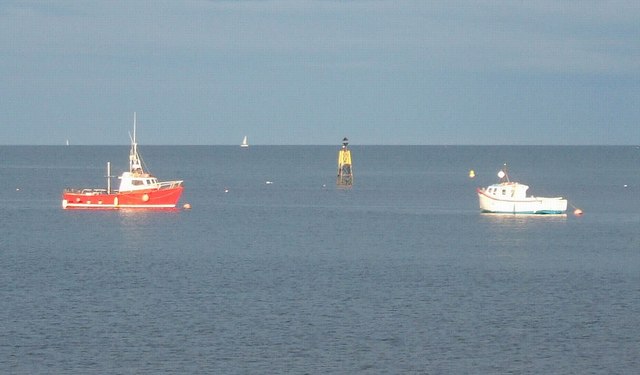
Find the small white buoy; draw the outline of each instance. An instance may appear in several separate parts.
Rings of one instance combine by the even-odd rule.
[[[227,189],[226,187],[224,190],[225,193],[228,193],[229,191],[228,187]]]
[[[16,191],[20,191],[20,188],[16,188]]]
[[[624,184],[623,187],[626,188],[629,186],[626,184]]]
[[[581,216],[583,215],[583,211],[581,209],[577,208],[574,211],[574,215],[577,216]]]
[[[273,182],[271,181],[266,181],[266,184],[273,184]]]
[[[190,209],[191,209],[191,205],[189,203],[185,203],[183,206],[183,208],[187,210]]]

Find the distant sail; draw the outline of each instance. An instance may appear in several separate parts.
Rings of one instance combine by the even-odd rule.
[[[244,136],[243,140],[240,146],[243,148],[245,148],[249,147],[247,137],[248,136]]]

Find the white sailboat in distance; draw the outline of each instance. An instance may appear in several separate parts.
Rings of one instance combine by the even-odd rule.
[[[247,148],[249,147],[248,143],[247,136],[245,135],[242,142],[240,146],[242,148]]]

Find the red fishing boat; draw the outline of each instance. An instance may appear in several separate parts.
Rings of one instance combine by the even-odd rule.
[[[134,113],[134,128],[131,140],[131,147],[129,159],[129,171],[121,173],[119,190],[111,190],[111,182],[110,163],[107,163],[107,189],[95,188],[65,189],[62,198],[62,209],[142,209],[175,208],[183,191],[182,180],[177,181],[160,181],[154,176],[144,171],[142,160],[137,150],[136,135],[136,121]]]

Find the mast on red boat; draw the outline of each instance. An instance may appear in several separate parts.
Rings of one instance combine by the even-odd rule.
[[[134,112],[134,121],[133,136],[130,135],[131,140],[130,161],[130,168],[129,172],[133,173],[137,173],[141,174],[144,173],[142,166],[142,161],[139,155],[137,150],[136,133],[136,112]]]

